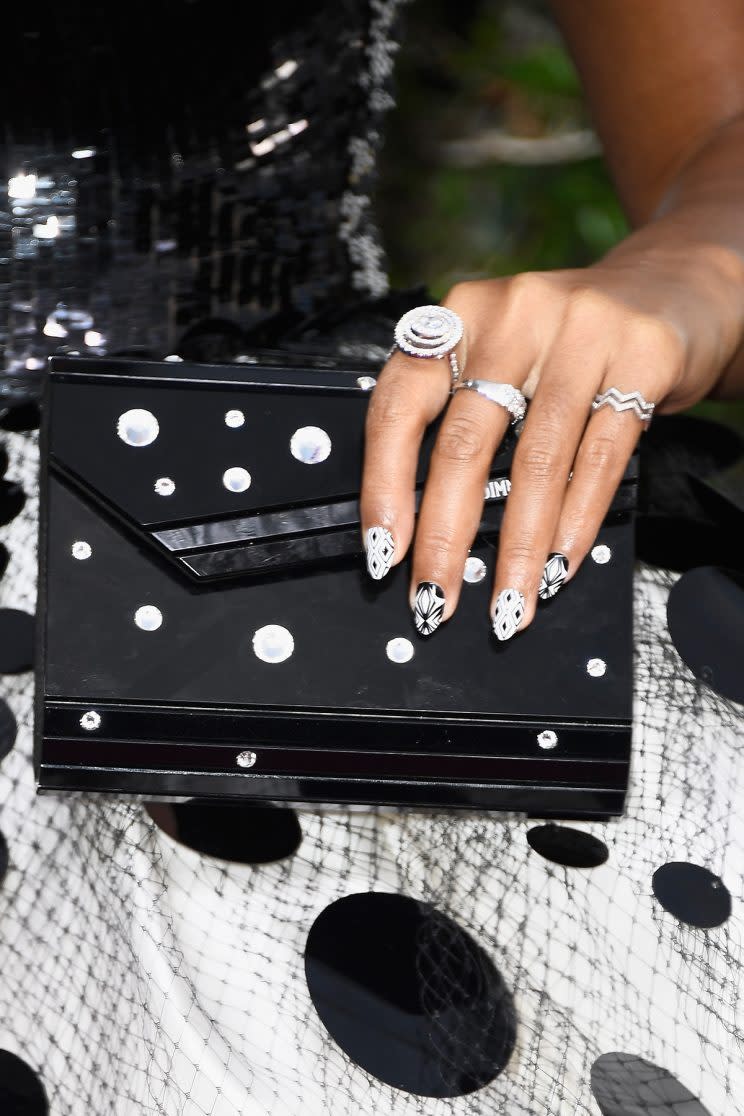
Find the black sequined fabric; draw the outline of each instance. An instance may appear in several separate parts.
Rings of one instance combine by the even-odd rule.
[[[91,5],[74,0],[63,6],[44,3],[7,20],[3,69],[5,125],[0,182],[0,394],[8,403],[35,394],[46,357],[53,353],[134,354],[159,358],[175,353],[197,359],[232,359],[249,345],[327,348],[377,357],[383,355],[400,302],[389,300],[383,253],[371,214],[370,198],[385,114],[392,104],[391,81],[401,0],[321,0],[308,4],[287,0],[237,9],[223,0],[184,0],[166,5]]]

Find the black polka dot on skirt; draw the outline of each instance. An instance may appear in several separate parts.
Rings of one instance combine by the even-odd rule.
[[[2,882],[7,872],[9,857],[7,843],[2,833],[0,833],[0,885]]]
[[[38,1076],[25,1061],[9,1051],[0,1049],[0,1113],[4,1116],[46,1116],[49,1110],[44,1086]]]
[[[686,862],[671,862],[656,870],[652,879],[653,893],[665,910],[683,922],[698,928],[711,929],[722,925],[730,916],[732,908],[731,895],[722,880],[704,867]]]
[[[633,1054],[613,1052],[603,1055],[595,1061],[591,1071],[591,1084],[594,1097],[603,1116],[710,1116],[709,1111],[675,1078],[665,1070]]]
[[[0,542],[0,579],[5,574],[9,560],[9,554],[7,548]]]
[[[718,693],[737,702],[744,702],[744,572],[710,566],[690,570],[679,579],[670,592],[667,608],[667,618],[670,635],[680,656],[695,676]]]
[[[12,711],[5,701],[0,698],[0,761],[12,750],[15,743],[17,732],[17,724]]]
[[[310,996],[323,1024],[350,1059],[387,1084],[417,1095],[446,1098],[474,1092],[495,1078],[507,1065],[516,1040],[516,1015],[512,995],[497,968],[475,940],[447,916],[429,904],[396,894],[366,893],[346,896],[324,909],[311,927],[306,946],[305,967]]]
[[[593,868],[605,863],[609,854],[606,845],[598,838],[586,832],[569,827],[549,824],[531,828],[527,834],[527,841],[532,849],[547,860],[564,866],[578,868]]]
[[[11,408],[0,420],[0,428],[9,431],[27,431],[40,428],[41,414],[38,404],[30,402]]]
[[[302,833],[296,812],[289,807],[195,799],[183,804],[151,804],[148,811],[153,820],[174,839],[194,850],[206,855],[234,862],[256,865],[277,861],[293,855],[301,843]]]
[[[25,494],[21,486],[17,483],[6,480],[0,480],[0,527],[9,523],[20,513],[25,503]]]
[[[23,672],[32,669],[34,658],[34,617],[20,609],[0,609],[0,673],[13,674]]]

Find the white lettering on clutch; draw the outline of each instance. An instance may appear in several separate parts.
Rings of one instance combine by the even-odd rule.
[[[511,488],[511,481],[507,478],[500,478],[502,479],[492,480],[487,483],[484,496],[485,500],[503,499],[507,497]]]

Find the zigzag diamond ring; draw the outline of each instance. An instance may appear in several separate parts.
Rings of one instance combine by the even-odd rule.
[[[607,404],[617,412],[632,411],[643,422],[650,422],[655,408],[655,404],[647,402],[641,393],[637,391],[625,393],[613,387],[596,396],[592,404],[592,410],[596,411]]]

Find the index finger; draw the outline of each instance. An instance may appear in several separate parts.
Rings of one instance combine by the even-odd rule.
[[[421,442],[426,428],[444,408],[448,400],[452,378],[450,363],[447,358],[420,358],[396,350],[390,358],[379,378],[371,397],[366,423],[365,453],[360,501],[361,521],[369,574],[378,581],[405,556],[413,538],[415,519],[415,482]]]

